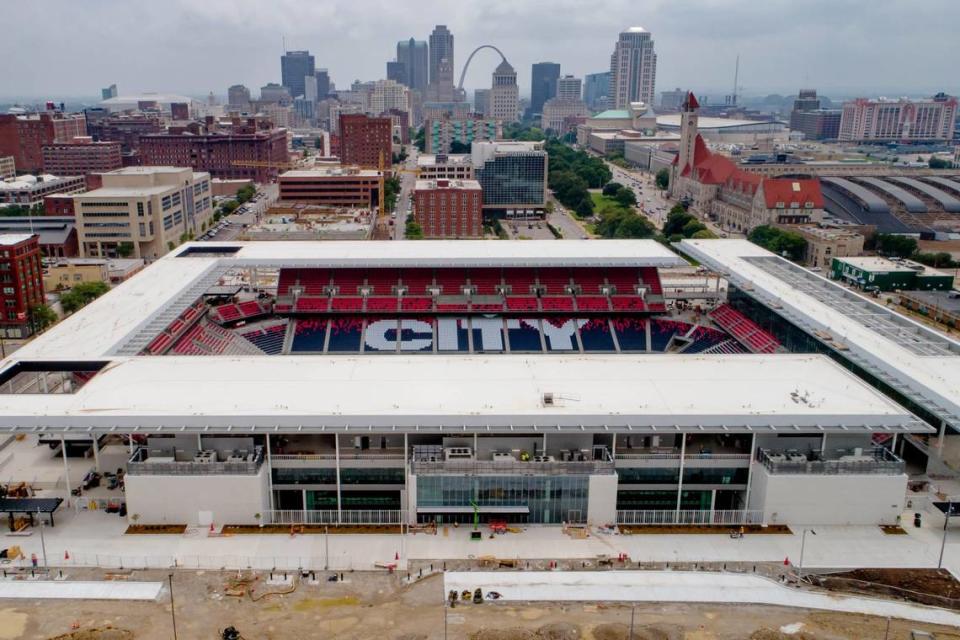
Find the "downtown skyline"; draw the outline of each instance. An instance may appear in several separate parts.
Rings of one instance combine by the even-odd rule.
[[[269,14],[256,11],[254,3],[213,1],[200,6],[178,0],[164,7],[107,1],[81,8],[56,0],[39,7],[20,5],[7,9],[22,27],[0,46],[14,60],[28,42],[38,46],[26,63],[6,70],[0,98],[94,97],[102,86],[117,83],[121,94],[150,91],[223,96],[228,86],[239,82],[253,89],[280,78],[279,61],[285,38],[287,50],[308,49],[340,88],[355,81],[385,78],[385,61],[394,57],[397,42],[412,37],[425,41],[436,24],[446,24],[457,39],[454,74],[457,78],[470,51],[485,43],[501,48],[518,74],[521,96],[529,97],[531,64],[544,61],[559,62],[564,73],[579,76],[606,70],[619,31],[641,25],[653,33],[659,58],[656,93],[679,86],[717,94],[731,91],[736,55],[740,55],[740,83],[744,96],[795,92],[799,86],[814,86],[826,95],[925,95],[938,90],[955,91],[951,62],[951,20],[934,21],[922,37],[903,32],[897,27],[917,10],[910,2],[891,0],[879,8],[859,0],[839,2],[814,1],[798,8],[781,1],[760,7],[737,0],[695,0],[680,6],[654,1],[641,12],[628,2],[612,1],[581,19],[582,5],[563,0],[548,15],[529,2],[476,2],[454,11],[438,2],[419,3],[417,12],[406,2],[331,2],[318,6],[298,0],[280,0]],[[468,92],[488,86],[490,74],[500,60],[481,52],[473,62],[464,84]],[[932,0],[923,6],[932,13],[960,14],[954,2]],[[45,24],[36,19],[53,4],[69,18]],[[62,61],[85,59],[80,71]],[[115,56],[117,49],[136,51],[132,56]],[[898,56],[882,56],[895,49]],[[868,14],[857,9],[870,5]]]

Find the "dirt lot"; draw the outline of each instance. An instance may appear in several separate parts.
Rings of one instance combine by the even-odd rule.
[[[290,595],[263,596],[274,589],[260,581],[254,584],[255,601],[224,595],[224,590],[236,573],[181,571],[175,575],[176,615],[179,638],[190,640],[216,640],[222,627],[235,626],[246,640],[268,640],[314,638],[397,640],[439,640],[445,637],[442,579],[438,574],[408,587],[401,587],[395,575],[347,573],[342,583],[302,584]],[[771,607],[663,604],[636,606],[634,640],[846,640],[884,637],[885,619]],[[165,594],[162,602],[141,603],[0,601],[0,640],[170,640],[172,633],[169,599]],[[569,603],[561,605],[466,604],[447,611],[447,638],[470,640],[626,640],[629,636],[630,606]],[[918,624],[893,621],[890,639],[908,640],[910,629],[938,630]],[[134,572],[129,579],[166,579],[166,572]],[[936,638],[960,640],[960,631],[940,630]]]
[[[862,593],[896,598],[919,603],[955,609],[960,609],[960,584],[947,570],[927,569],[861,569],[823,576],[811,576],[811,581],[832,590]]]

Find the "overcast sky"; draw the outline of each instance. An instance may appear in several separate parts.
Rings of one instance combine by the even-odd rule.
[[[94,96],[104,86],[117,82],[121,95],[144,91],[225,95],[227,86],[240,82],[256,90],[268,81],[279,81],[282,35],[289,49],[309,49],[340,88],[355,80],[384,78],[386,61],[394,56],[397,39],[426,39],[435,24],[447,24],[455,36],[455,60],[457,76],[471,50],[482,43],[498,45],[518,71],[522,96],[529,94],[530,64],[539,61],[559,61],[563,72],[581,75],[605,70],[619,30],[640,25],[653,32],[658,58],[657,92],[677,86],[718,93],[732,88],[735,57],[741,55],[740,84],[746,94],[793,93],[801,86],[819,88],[823,94],[922,94],[941,89],[956,93],[958,84],[960,0],[217,0],[6,0],[3,4],[4,33],[0,41],[0,97]],[[490,74],[498,62],[495,52],[483,51],[474,58],[465,85],[468,90],[490,85]]]

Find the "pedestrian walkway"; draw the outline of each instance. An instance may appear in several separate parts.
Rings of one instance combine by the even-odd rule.
[[[33,600],[44,599],[128,600],[145,601],[157,600],[163,588],[163,582],[153,582],[67,581],[46,581],[17,580],[13,581],[0,581],[0,599],[29,599]]]
[[[852,597],[799,590],[757,575],[715,573],[656,571],[610,571],[606,572],[449,572],[444,575],[445,592],[481,589],[486,594],[496,590],[505,601],[543,601],[741,603],[814,609],[888,617],[940,625],[960,626],[960,614],[943,609],[863,597]]]

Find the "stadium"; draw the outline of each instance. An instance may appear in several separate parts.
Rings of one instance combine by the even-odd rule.
[[[947,424],[956,429],[957,344],[743,241],[684,241],[679,248],[728,280],[727,302],[683,303],[663,289],[662,274],[688,263],[656,241],[601,242],[486,241],[218,243],[187,243],[14,353],[0,370],[0,430],[60,442],[67,467],[67,444],[88,441],[97,467],[102,443],[121,439],[130,450],[124,468],[125,512],[139,523],[236,524],[384,524],[494,520],[540,524],[578,523],[831,524],[892,524],[905,509],[907,447],[938,433],[941,452]]]

